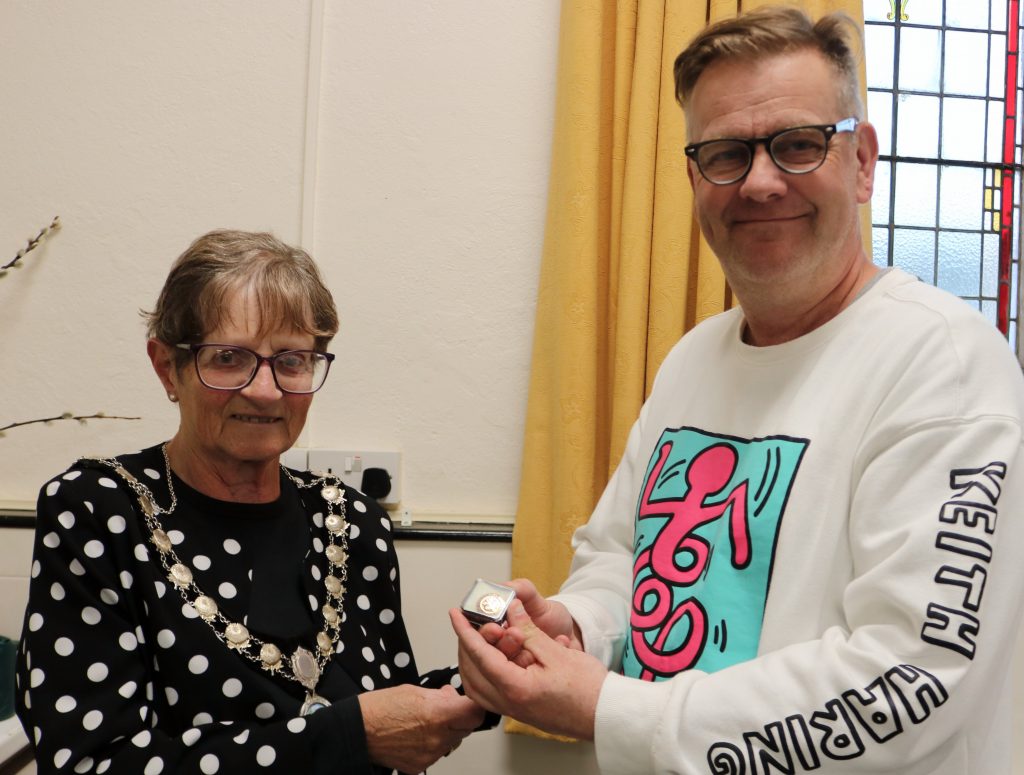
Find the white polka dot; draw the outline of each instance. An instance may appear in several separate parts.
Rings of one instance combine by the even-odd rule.
[[[199,570],[204,571],[208,570],[211,566],[211,560],[206,555],[196,555],[193,559],[193,567]]]
[[[392,582],[396,581],[397,575],[397,568],[393,567],[390,571],[389,573],[389,577]]]
[[[114,534],[119,534],[124,532],[126,528],[126,521],[122,516],[114,515],[107,520],[107,527],[110,532]]]
[[[156,470],[148,467],[143,470],[144,474],[151,479],[157,482],[160,478],[160,473]]]
[[[390,609],[385,609],[380,612],[379,616],[379,620],[385,625],[390,624],[395,620],[395,613]]]
[[[185,745],[190,747],[201,738],[201,731],[195,728],[191,728],[182,733],[182,741]]]
[[[127,571],[122,571],[119,576],[122,587],[127,590],[131,588],[133,583],[133,577],[131,573]]]
[[[71,756],[71,750],[66,748],[58,750],[54,757],[54,764],[58,769],[63,767],[67,763]]]
[[[118,595],[113,589],[105,588],[100,591],[100,597],[101,601],[109,605],[115,605],[120,600]]]
[[[358,526],[349,522],[349,539],[355,539],[360,535],[360,530]]]
[[[229,678],[222,686],[222,691],[225,697],[232,698],[237,697],[242,691],[242,682],[236,678]]]
[[[90,513],[90,514],[94,513],[94,508],[93,504],[89,501],[83,501],[83,504]]]
[[[47,484],[46,489],[46,494],[50,496],[54,495],[59,489],[60,485],[60,481],[52,481]]]
[[[198,618],[198,613],[194,607],[190,603],[186,603],[182,605],[181,611],[184,617],[188,619],[193,619]]]
[[[362,574],[364,579],[368,581],[375,581],[378,577],[379,573],[376,567],[370,566],[366,566],[363,570]]]
[[[45,680],[45,672],[37,667],[30,672],[30,688],[36,688],[42,684]]]
[[[267,719],[272,718],[275,712],[274,707],[271,703],[261,703],[256,707],[255,713],[258,718],[266,720]]]
[[[87,712],[83,718],[82,724],[85,729],[89,731],[93,731],[99,727],[103,720],[103,715],[101,711],[97,710],[94,710]]]
[[[221,596],[228,599],[233,598],[237,595],[237,591],[234,585],[228,582],[224,582],[218,586],[218,591]]]
[[[33,561],[31,568],[31,578],[37,578],[41,570],[41,562],[37,559]],[[74,572],[74,564],[77,563],[77,560],[73,560],[69,566]]]
[[[66,637],[62,637],[55,640],[54,649],[57,654],[61,656],[70,656],[73,652],[75,648],[73,641]]]
[[[143,775],[159,775],[163,770],[164,765],[162,759],[159,757],[153,757],[146,764]]]
[[[59,522],[64,528],[69,529],[73,527],[75,523],[75,518],[73,513],[69,511],[63,511],[57,518]]]
[[[276,752],[274,748],[268,745],[264,745],[259,748],[256,755],[257,764],[264,767],[268,767],[273,764],[276,759]]]
[[[36,632],[43,626],[44,620],[41,614],[37,613],[33,613],[29,618],[28,626],[31,632]]]
[[[74,769],[74,773],[87,773],[92,769],[94,762],[92,758],[87,756],[80,760],[76,765]]]
[[[177,691],[172,687],[165,687],[164,691],[168,704],[172,706],[176,705],[179,699],[179,695]]]
[[[126,632],[121,635],[118,640],[119,644],[124,651],[132,651],[136,649],[138,645],[138,641],[135,635],[129,632]]]
[[[82,609],[81,618],[83,622],[89,625],[95,625],[99,623],[102,617],[98,609],[91,606],[87,606]]]
[[[450,680],[450,684],[457,689],[462,686],[462,681],[461,676],[458,672],[452,675]]]
[[[85,544],[84,551],[87,556],[94,559],[103,555],[104,551],[104,546],[102,542],[98,540],[91,540]]]
[[[372,691],[374,688],[374,683],[372,679],[368,676],[364,676],[361,680],[362,686],[368,691]]]
[[[395,666],[399,668],[403,668],[407,666],[410,662],[410,658],[408,653],[404,652],[400,652],[395,655],[394,662]]]
[[[318,606],[318,602],[316,597],[312,595],[309,595],[308,598],[311,610],[317,610]]]
[[[369,610],[370,606],[370,601],[366,595],[360,595],[356,601],[358,607],[363,610]]]
[[[85,569],[82,565],[79,560],[73,559],[69,564],[69,569],[73,574],[77,576],[81,576],[85,575]]]
[[[314,549],[317,553],[323,553],[324,549],[324,545],[319,537],[314,537],[313,541],[313,545]]]
[[[322,528],[324,524],[323,512],[318,512],[313,515],[312,520],[314,525],[318,528]]]
[[[159,646],[166,649],[171,647],[175,642],[175,635],[170,629],[162,629],[157,636],[157,642]]]
[[[391,675],[390,670],[387,665],[382,663],[380,666],[380,670],[385,679],[390,679]]]
[[[307,727],[307,720],[303,717],[297,717],[287,721],[286,727],[289,731],[296,734],[301,732]]]
[[[198,675],[204,673],[208,668],[208,662],[207,658],[201,655],[196,655],[191,658],[188,663],[188,668],[191,673]]]
[[[81,476],[81,471],[69,471],[62,476],[62,479],[69,481],[75,480]]]
[[[135,630],[135,636],[137,640],[140,644],[144,644],[146,641],[141,625],[138,625]]]
[[[218,758],[213,754],[205,754],[200,761],[200,770],[205,775],[213,775],[218,772],[220,763]]]
[[[223,543],[223,547],[225,552],[231,555],[237,555],[241,550],[241,546],[237,540],[228,538]]]
[[[369,662],[373,662],[375,658],[373,651],[368,647],[364,647],[361,652],[364,659]]]
[[[240,734],[233,738],[233,741],[238,744],[244,744],[248,740],[249,734],[249,730],[243,730]]]
[[[195,715],[192,721],[193,726],[203,726],[201,725],[212,723],[212,715],[206,712],[202,712]]]
[[[366,513],[367,509],[365,504],[361,501],[357,500],[353,504],[355,510],[361,513]]]
[[[343,640],[339,640],[335,650],[335,653],[339,654],[343,652],[344,650],[344,642]]]
[[[75,699],[69,695],[64,695],[57,699],[54,706],[57,711],[61,713],[67,713],[73,710],[78,705]]]
[[[43,541],[44,546],[48,548],[57,548],[60,544],[60,540],[59,536],[55,533],[51,532],[44,536]]]
[[[112,489],[117,489],[117,483],[111,479],[107,477],[102,477],[97,481],[101,486]]]
[[[118,694],[126,699],[129,699],[135,695],[138,687],[134,681],[128,681],[118,689]]]
[[[93,682],[100,682],[106,679],[109,674],[109,669],[103,662],[96,662],[91,664],[87,670],[87,677]]]
[[[106,772],[109,768],[111,764],[111,760],[107,759],[102,762],[97,766],[96,771],[97,775],[101,775]]]
[[[388,548],[387,542],[383,539],[378,538],[375,543],[379,551],[386,552]]]
[[[320,581],[322,576],[320,569],[315,564],[311,568],[311,574],[316,581]]]
[[[158,597],[161,598],[165,595],[166,591],[166,585],[161,581],[158,580],[154,582],[154,587],[156,591]]]
[[[184,540],[184,534],[179,530],[169,530],[167,534],[173,545],[177,545],[181,544]]]
[[[65,595],[65,591],[63,587],[60,583],[55,582],[51,585],[50,592],[51,597],[56,601],[64,600]]]

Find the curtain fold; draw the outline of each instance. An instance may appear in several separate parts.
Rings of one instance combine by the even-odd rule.
[[[571,564],[571,534],[587,519],[620,458],[626,439],[665,355],[687,329],[733,304],[719,264],[699,232],[686,173],[684,118],[675,100],[672,64],[684,46],[705,24],[768,2],[729,0],[563,0],[561,10],[555,119],[546,224],[538,295],[520,488],[512,550],[512,575],[531,578],[544,595],[556,592]],[[799,4],[815,15],[842,9],[862,23],[860,0],[806,0]],[[512,722],[509,731],[531,731]]]

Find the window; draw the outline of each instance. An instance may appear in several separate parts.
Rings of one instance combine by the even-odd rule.
[[[1017,113],[1022,100],[1020,45],[1020,0],[864,0],[868,116],[879,132],[880,154],[872,203],[873,257],[878,266],[897,266],[967,300],[1000,328],[1020,357],[1022,350],[1018,323],[1020,262],[1021,124]]]

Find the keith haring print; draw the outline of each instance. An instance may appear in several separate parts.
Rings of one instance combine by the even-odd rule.
[[[747,440],[712,434],[692,428],[666,429],[652,455],[637,506],[635,533],[631,631],[624,655],[623,674],[648,680],[665,679],[691,667],[711,672],[756,656],[776,543],[788,497],[808,441],[782,436]]]

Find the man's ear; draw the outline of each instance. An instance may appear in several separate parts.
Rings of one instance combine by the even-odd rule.
[[[858,124],[855,131],[857,166],[857,200],[859,204],[865,204],[870,201],[873,191],[875,167],[879,153],[879,148],[876,130],[871,123],[865,121]]]
[[[154,370],[168,394],[177,394],[179,391],[177,387],[178,377],[175,362],[173,348],[158,340],[152,338],[147,341],[147,352]]]

